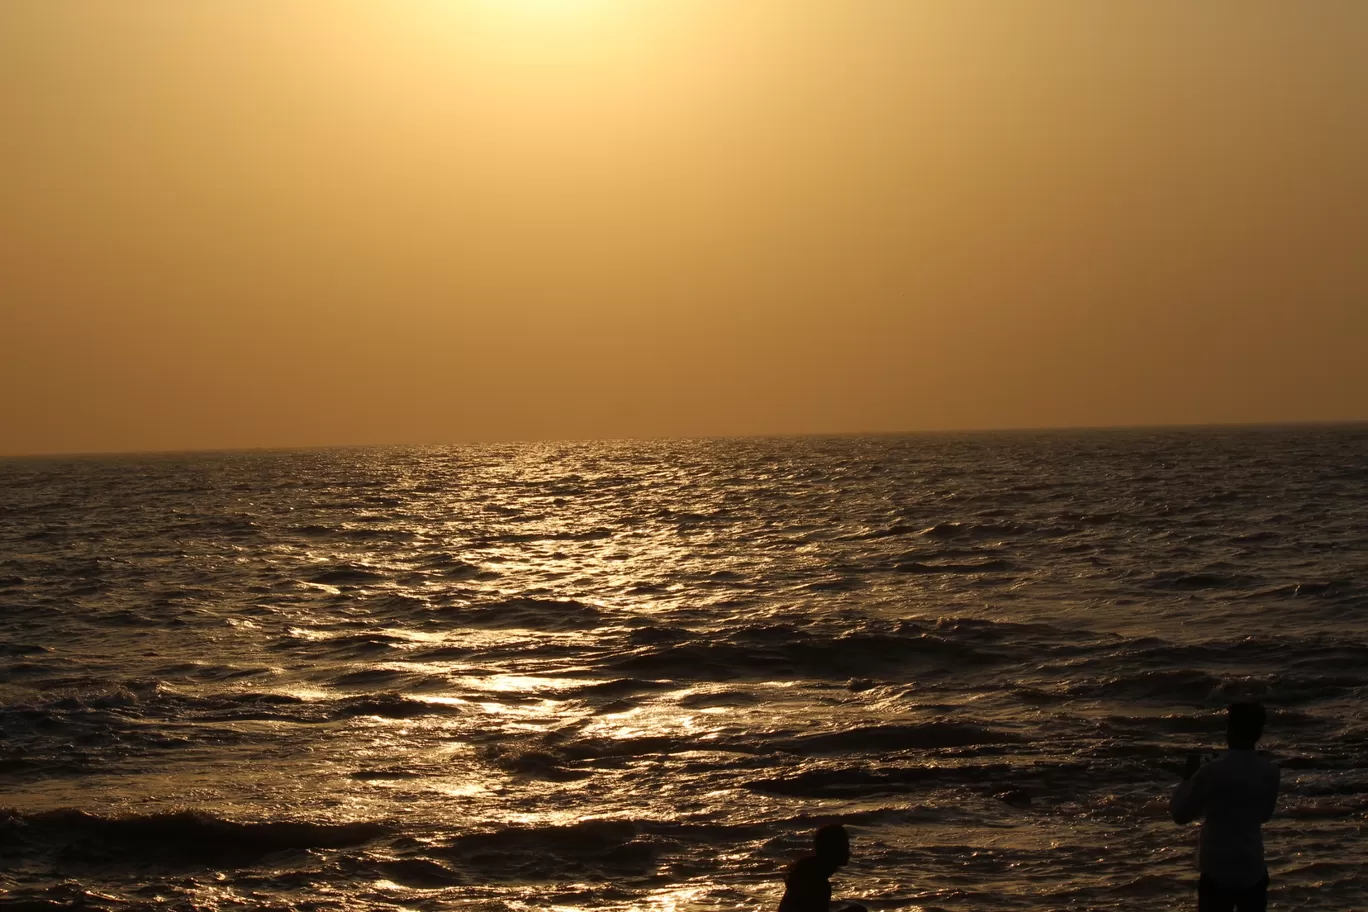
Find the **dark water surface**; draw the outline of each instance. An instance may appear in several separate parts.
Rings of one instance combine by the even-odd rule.
[[[1276,909],[1368,909],[1363,864],[1368,805],[1368,427],[638,442],[144,456],[0,461],[0,808],[0,903],[236,909],[763,909],[777,905],[782,870],[817,824],[845,820],[857,853],[836,889],[877,909],[1157,909],[1192,903],[1194,833],[1167,820],[1167,798],[1188,749],[1218,745],[1226,698],[1259,695],[1272,709],[1266,747],[1283,767],[1284,798],[1266,830]]]

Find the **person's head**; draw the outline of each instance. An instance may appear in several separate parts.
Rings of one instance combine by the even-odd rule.
[[[850,855],[849,837],[844,827],[838,824],[828,824],[816,830],[814,838],[816,856],[835,868],[843,866],[849,861]]]
[[[1231,703],[1228,711],[1227,730],[1227,742],[1230,749],[1243,750],[1252,750],[1263,733],[1266,714],[1262,704],[1254,702]]]

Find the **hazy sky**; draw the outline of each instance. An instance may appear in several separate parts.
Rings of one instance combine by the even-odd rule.
[[[2,0],[0,33],[0,453],[522,439],[1368,418],[1368,2],[1360,0],[538,0]]]

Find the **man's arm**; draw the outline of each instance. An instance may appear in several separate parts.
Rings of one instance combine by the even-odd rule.
[[[1198,818],[1203,812],[1207,797],[1203,774],[1204,769],[1199,769],[1184,779],[1176,788],[1171,798],[1170,809],[1173,820],[1179,824],[1186,824]]]
[[[1263,822],[1267,822],[1271,817],[1274,811],[1280,783],[1280,769],[1273,764],[1268,792],[1263,798],[1265,803],[1262,809],[1261,818]]]

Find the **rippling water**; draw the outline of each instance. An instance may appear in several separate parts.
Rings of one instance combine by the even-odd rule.
[[[1368,908],[1361,862],[1368,808],[1368,428],[1362,427],[639,442],[144,456],[0,461],[0,806],[0,888],[9,902],[193,908],[756,909],[776,906],[784,869],[819,823],[846,821],[856,855],[835,889],[880,910],[1169,908],[1193,895],[1192,832],[1167,820],[1167,799],[1187,749],[1218,745],[1228,696],[1258,694],[1272,709],[1266,746],[1284,769],[1284,794],[1267,835],[1276,909]]]

